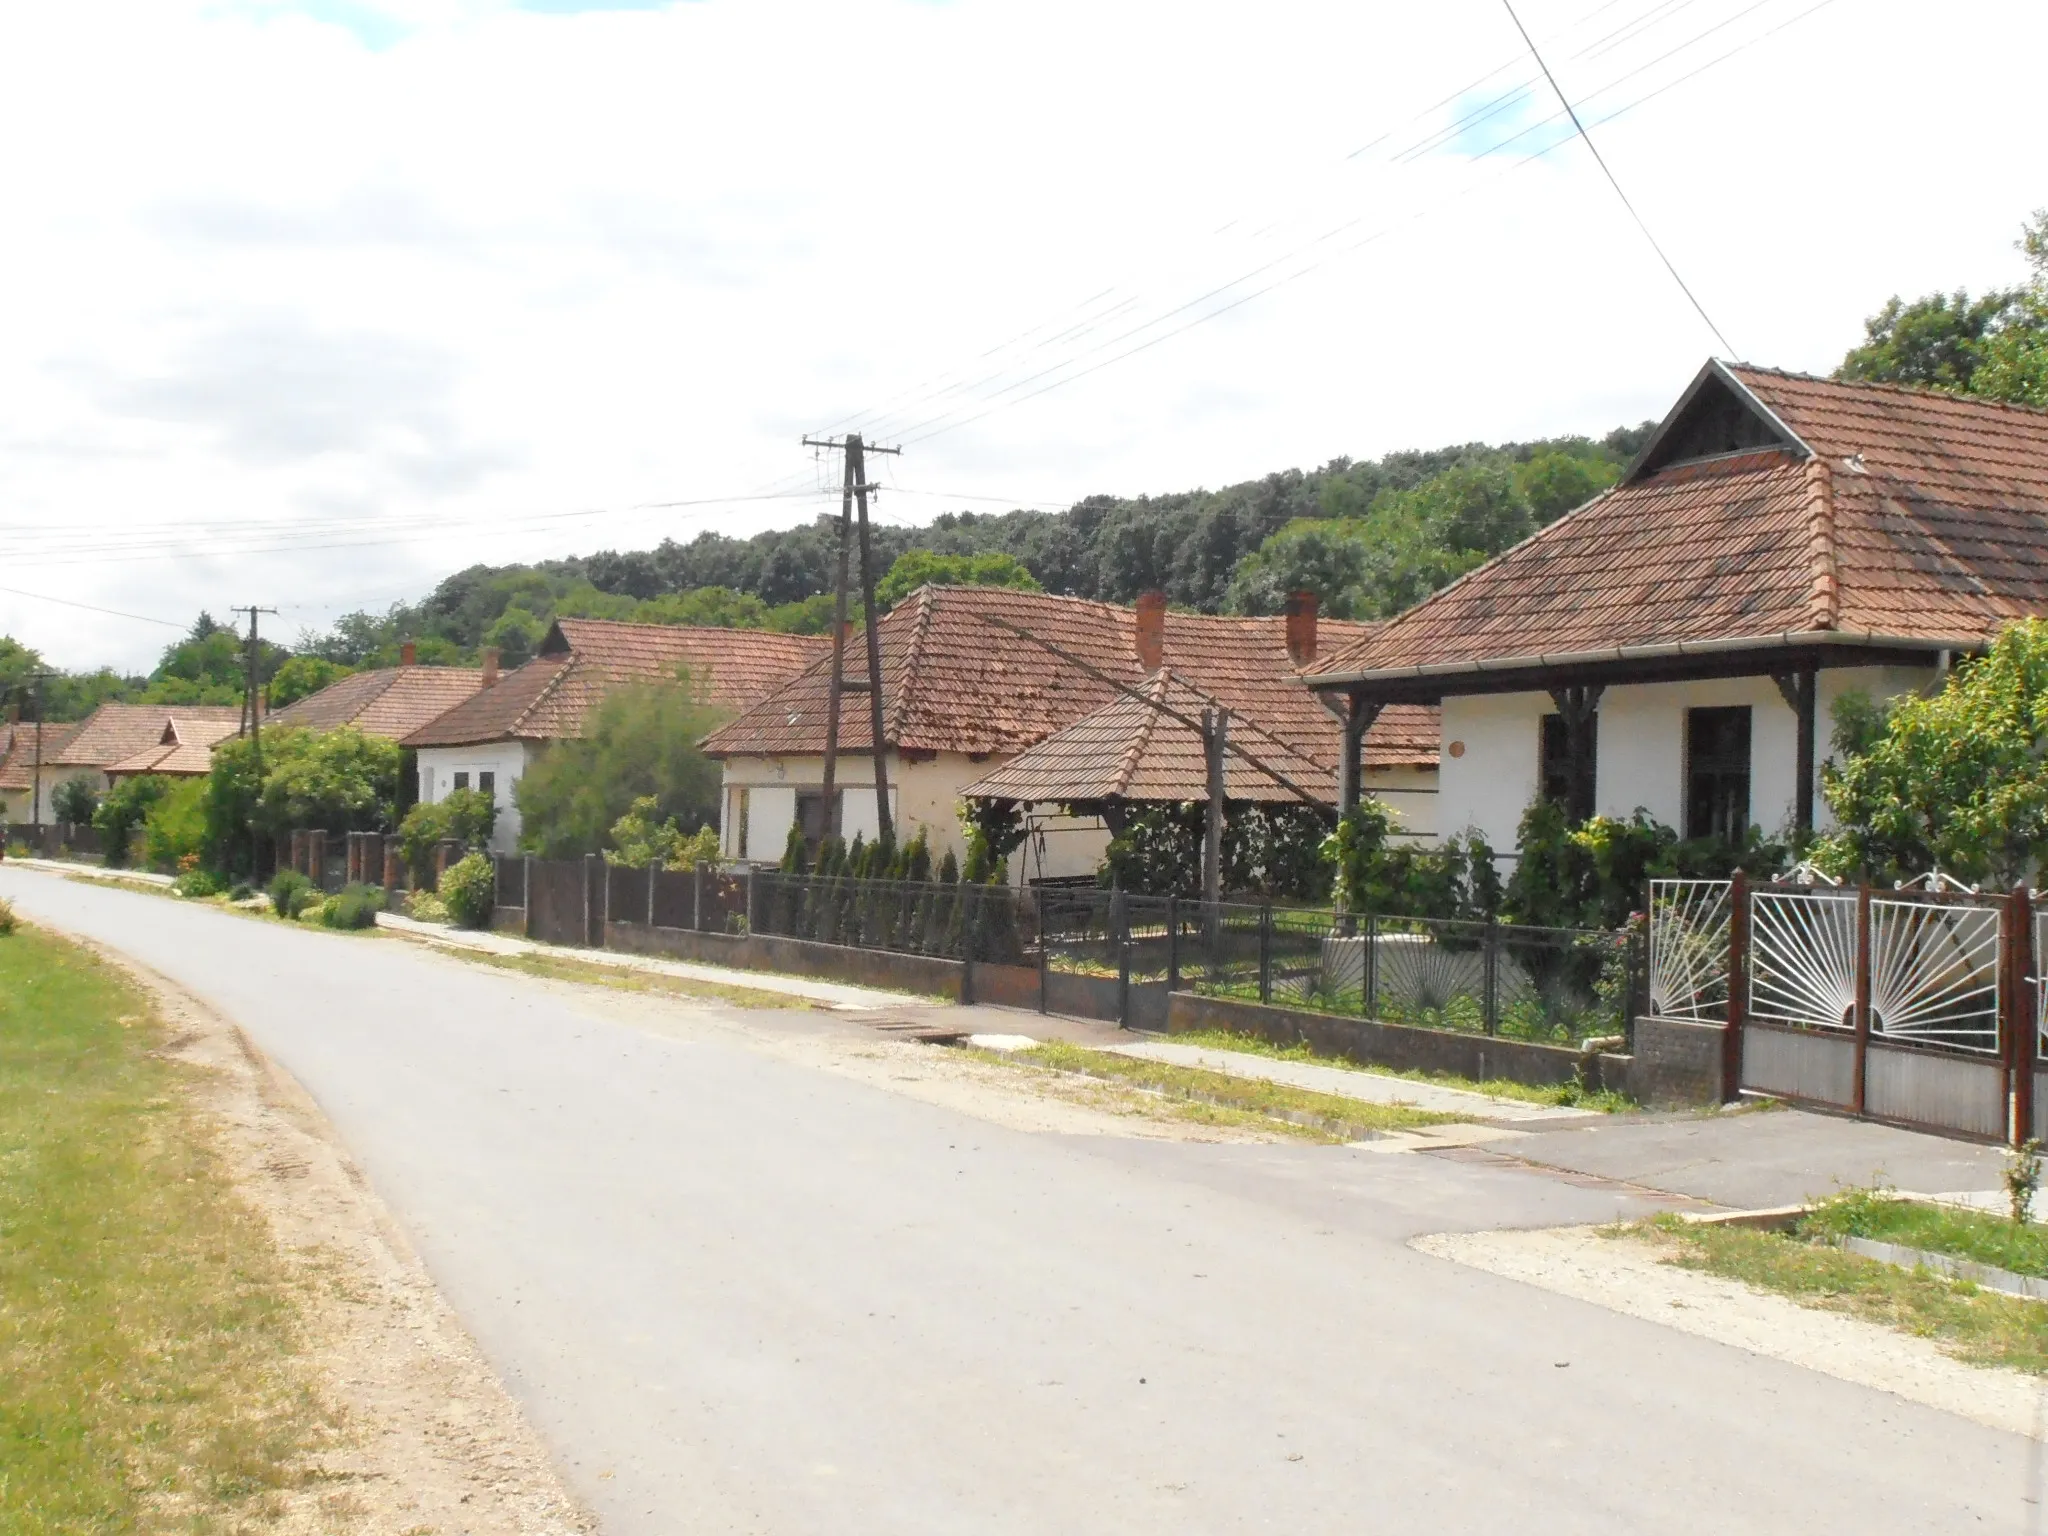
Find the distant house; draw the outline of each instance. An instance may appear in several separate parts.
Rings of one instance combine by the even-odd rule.
[[[496,657],[488,655],[483,668],[416,665],[412,641],[402,646],[400,666],[356,672],[273,713],[267,723],[324,730],[350,725],[367,734],[398,742],[497,680]]]
[[[971,786],[1032,805],[1031,837],[1012,863],[1014,879],[1079,876],[1097,868],[1110,835],[1101,805],[1061,809],[1068,801],[1103,801],[1102,737],[1149,741],[1151,721],[1100,674],[1132,688],[1188,689],[1231,710],[1241,735],[1278,741],[1335,802],[1339,725],[1299,684],[1323,641],[1356,642],[1369,626],[1317,622],[1312,603],[1290,617],[1232,618],[1168,612],[1158,593],[1133,608],[1078,598],[991,588],[926,586],[880,620],[886,763],[893,823],[904,840],[924,828],[935,852],[964,853],[956,808]],[[706,739],[706,751],[725,762],[723,840],[726,855],[764,861],[780,858],[793,823],[815,840],[826,823],[821,781],[830,663],[822,660]],[[1429,710],[1397,715],[1367,761],[1411,831],[1434,831],[1434,725]],[[842,700],[836,792],[844,837],[877,835],[869,699],[851,691]],[[1029,780],[999,775],[1025,753]],[[864,679],[860,646],[849,651],[848,672]],[[1093,766],[1062,779],[1084,754]],[[1040,640],[1085,664],[1074,666]],[[1162,753],[1174,732],[1156,736]]]
[[[592,713],[606,694],[622,684],[673,681],[682,670],[711,705],[738,713],[828,651],[823,638],[744,629],[638,624],[567,618],[554,622],[533,660],[493,681],[400,739],[417,752],[419,800],[434,804],[458,787],[489,791],[501,809],[491,842],[502,852],[516,848],[521,828],[511,785],[554,742],[581,738]]]
[[[149,775],[189,778],[205,776],[211,771],[213,748],[221,741],[239,734],[240,721],[167,717],[157,743],[106,767],[105,773],[110,786],[124,779]]]
[[[1937,685],[1955,656],[1979,650],[2006,621],[2048,612],[2048,413],[2026,407],[1709,362],[1698,374],[1616,487],[1322,663],[1309,680],[1352,719],[1351,741],[1370,741],[1391,706],[1441,703],[1440,828],[1454,832],[1470,825],[1507,850],[1526,807],[1541,794],[1575,814],[1629,815],[1639,807],[1688,836],[1734,836],[1753,824],[1773,833],[1827,824],[1816,797],[1825,723],[1836,700],[1853,689],[1879,700]]]
[[[82,728],[83,722],[48,723],[42,727],[40,751],[45,768],[39,809],[34,791],[38,759],[37,726],[33,723],[9,722],[0,728],[0,819],[9,824],[29,824],[38,819],[47,824],[52,818],[52,793],[63,780],[55,774],[53,764],[56,753]]]
[[[41,820],[51,821],[54,791],[65,782],[83,776],[101,793],[111,787],[116,773],[127,773],[130,761],[187,741],[204,749],[240,728],[241,709],[237,706],[140,705],[104,703],[82,722],[44,726],[41,750]],[[0,770],[0,792],[6,795],[9,820],[29,821],[34,815],[35,726],[27,723],[13,728],[14,741]]]

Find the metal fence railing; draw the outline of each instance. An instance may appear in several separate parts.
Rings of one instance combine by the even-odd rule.
[[[1029,889],[962,883],[889,881],[837,876],[795,875],[761,869],[752,875],[752,910],[749,931],[839,945],[997,964],[1027,965],[1038,947],[1039,927],[1036,893]]]
[[[1226,904],[1211,908],[1186,902],[1187,912],[1174,914],[1181,934],[1173,964],[1183,985],[1200,992],[1424,1027],[1548,1042],[1628,1035],[1644,971],[1640,947],[1625,934],[1457,920],[1344,914],[1326,910]]]

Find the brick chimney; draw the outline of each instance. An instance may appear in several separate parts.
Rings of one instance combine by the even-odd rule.
[[[1155,590],[1141,593],[1136,600],[1135,649],[1140,669],[1147,674],[1158,670],[1164,663],[1164,634],[1167,600],[1164,591]]]
[[[1316,594],[1308,591],[1298,591],[1288,595],[1285,604],[1285,640],[1288,653],[1295,667],[1304,667],[1316,660],[1318,645],[1317,631],[1318,601]]]
[[[482,668],[481,688],[488,688],[495,685],[500,676],[500,649],[496,647],[484,647],[481,652]]]
[[[400,665],[409,667],[416,665],[417,651],[416,641],[408,640],[402,643],[400,651]]]

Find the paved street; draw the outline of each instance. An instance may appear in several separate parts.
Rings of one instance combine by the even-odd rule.
[[[789,1059],[747,1041],[863,1027],[851,1017],[640,1004],[636,1013],[388,938],[330,936],[0,867],[0,889],[26,916],[115,944],[222,1009],[317,1099],[554,1452],[569,1483],[611,1533],[1485,1532],[2031,1531],[2026,1443],[1901,1400],[1420,1254],[1405,1241],[1424,1232],[1599,1220],[1641,1208],[1613,1189],[1479,1161],[1294,1145],[1218,1145],[1021,1132]]]

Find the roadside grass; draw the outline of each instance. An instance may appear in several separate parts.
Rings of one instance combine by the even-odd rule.
[[[298,1365],[297,1304],[265,1223],[236,1194],[214,1139],[189,1096],[197,1071],[161,1057],[162,1032],[142,995],[119,972],[82,948],[25,926],[0,942],[0,1530],[14,1536],[91,1531],[239,1531],[280,1515],[287,1493],[317,1478],[308,1458],[334,1430]]]
[[[830,1006],[812,999],[768,990],[699,980],[548,955],[530,954],[503,955],[451,945],[434,945],[438,951],[479,964],[548,979],[596,985],[629,992],[658,994],[749,1009],[803,1010]]]
[[[1409,1129],[1458,1122],[1459,1116],[1398,1105],[1374,1104],[1226,1074],[1176,1066],[1058,1042],[1049,1042],[1016,1052],[974,1052],[980,1057],[1062,1073],[1083,1075],[1172,1100],[1187,1109],[1210,1108],[1252,1118],[1232,1123],[1252,1123],[1322,1141],[1344,1141],[1372,1132]]]
[[[1853,1236],[1939,1253],[2029,1276],[2048,1277],[2048,1231],[2039,1226],[2016,1224],[2003,1215],[1894,1198],[1883,1190],[1848,1190],[1822,1203],[1798,1225],[1800,1236],[1824,1240]]]
[[[1530,1085],[1503,1078],[1476,1080],[1451,1073],[1362,1064],[1345,1057],[1319,1053],[1305,1043],[1283,1046],[1254,1035],[1222,1030],[1203,1030],[1165,1036],[1170,1043],[1237,1051],[1278,1060],[1295,1061],[1400,1079],[1547,1106],[1581,1108],[1590,1112],[1613,1113],[1633,1111],[1642,1107],[1623,1094],[1609,1090],[1589,1090],[1576,1082],[1546,1087]]]
[[[1923,1269],[1908,1269],[1834,1248],[1799,1233],[1787,1234],[1688,1223],[1673,1215],[1664,1215],[1609,1230],[1620,1235],[1651,1238],[1672,1247],[1672,1261],[1679,1267],[1718,1275],[1784,1295],[1804,1306],[1845,1314],[1936,1342],[1961,1361],[2048,1375],[2048,1304],[1988,1290]]]

